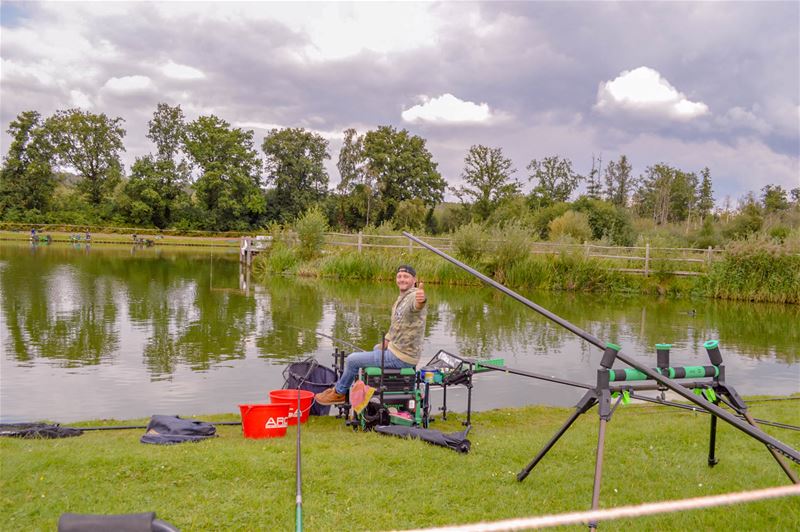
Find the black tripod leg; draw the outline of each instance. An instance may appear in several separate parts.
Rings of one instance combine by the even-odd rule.
[[[600,418],[597,450],[592,499],[592,510],[596,510],[599,509],[599,501],[602,473],[604,449],[605,430],[607,422],[604,418]],[[593,530],[597,528],[597,523],[594,521],[590,521],[589,526],[590,530]]]
[[[598,400],[599,408],[599,415],[600,419],[599,423],[598,440],[592,498],[592,510],[599,510],[599,501],[601,485],[604,451],[606,426],[611,417],[612,411],[610,397],[610,390],[606,388],[600,391],[600,396]],[[589,524],[589,529],[593,530],[597,528],[597,523],[592,520]]]
[[[717,417],[712,415],[710,422],[710,434],[709,447],[708,462],[708,466],[711,467],[715,466],[718,462],[715,456],[715,447],[717,424]],[[718,405],[718,400],[713,403]]]
[[[597,402],[594,390],[589,390],[581,399],[576,406],[575,410],[561,428],[557,432],[539,452],[533,460],[521,471],[517,475],[517,480],[521,482],[529,475],[532,470],[570,427],[580,415],[586,412]]]

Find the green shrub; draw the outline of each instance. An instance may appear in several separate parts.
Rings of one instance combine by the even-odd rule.
[[[488,235],[482,225],[472,222],[462,226],[452,236],[453,245],[459,258],[469,262],[477,262],[482,258],[487,250],[488,244]]]
[[[314,206],[296,221],[295,226],[299,242],[298,256],[303,260],[309,260],[320,255],[324,241],[324,234],[328,229],[327,218],[319,206]]]
[[[549,239],[553,241],[558,240],[563,240],[565,236],[571,238],[578,242],[589,241],[592,237],[592,231],[588,221],[587,215],[583,213],[570,210],[560,216],[554,219],[548,224],[549,234]]]
[[[787,248],[778,245],[768,239],[751,238],[741,242],[734,242],[730,244],[724,257],[713,264],[705,283],[706,295],[717,298],[788,303],[800,303],[800,256],[790,252]]]
[[[518,222],[513,222],[505,225],[502,229],[497,228],[492,231],[493,249],[493,253],[495,261],[495,269],[496,277],[502,279],[505,277],[504,272],[512,265],[528,256],[530,252],[530,243],[533,240],[527,230]]]

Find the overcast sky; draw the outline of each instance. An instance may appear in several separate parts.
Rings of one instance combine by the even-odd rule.
[[[84,2],[19,3],[2,1],[0,25],[2,153],[9,148],[8,124],[23,110],[37,110],[45,117],[60,109],[76,107],[125,119],[125,165],[154,150],[144,133],[158,102],[181,106],[189,120],[211,113],[239,127],[253,130],[258,147],[271,127],[301,127],[318,132],[330,141],[329,171],[332,187],[340,179],[335,167],[344,128],[355,127],[361,134],[380,125],[392,125],[422,136],[449,185],[459,185],[466,151],[474,144],[501,147],[517,168],[516,177],[526,183],[529,160],[557,155],[571,159],[577,172],[588,173],[594,154],[605,162],[627,154],[636,176],[661,161],[690,172],[709,166],[718,201],[777,183],[787,190],[800,186],[800,2],[660,2],[316,3]]]

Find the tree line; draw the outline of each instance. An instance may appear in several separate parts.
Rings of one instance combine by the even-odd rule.
[[[355,129],[346,129],[336,165],[341,177],[334,190],[324,163],[332,157],[327,139],[303,128],[271,129],[257,150],[253,132],[235,127],[215,115],[202,116],[188,123],[181,108],[160,102],[148,123],[147,137],[153,144],[153,152],[135,159],[126,176],[121,160],[126,132],[123,119],[76,109],[60,110],[45,119],[36,111],[21,112],[7,129],[12,138],[0,172],[0,220],[36,223],[105,224],[187,230],[249,231],[274,223],[289,224],[314,207],[324,213],[331,227],[350,231],[389,223],[395,228],[424,229],[431,233],[449,232],[467,223],[503,224],[514,220],[536,229],[546,239],[553,225],[568,236],[604,239],[620,244],[632,243],[631,216],[647,219],[658,225],[689,221],[710,224],[715,206],[710,169],[688,172],[664,163],[653,164],[636,177],[625,154],[606,163],[594,156],[587,176],[574,171],[571,160],[555,155],[531,160],[525,168],[531,191],[525,195],[514,165],[501,148],[474,144],[466,154],[459,187],[448,187],[422,137],[385,125],[360,135]],[[767,184],[759,197],[750,192],[737,212],[753,222],[740,224],[752,230],[759,215],[788,209],[800,201],[800,188],[789,191]],[[459,205],[442,205],[448,189],[461,200]],[[581,183],[585,183],[585,195],[570,203]]]

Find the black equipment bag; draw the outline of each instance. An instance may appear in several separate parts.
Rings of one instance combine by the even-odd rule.
[[[29,439],[47,439],[71,437],[82,435],[83,431],[77,428],[65,427],[59,424],[37,423],[5,423],[0,425],[0,436],[5,436]]]
[[[155,512],[146,512],[148,513],[112,515],[99,515],[66,513],[61,515],[58,524],[58,532],[105,532],[109,531],[122,532],[178,532],[178,529],[169,523],[156,518]]]
[[[216,436],[216,429],[213,424],[201,421],[196,421],[179,418],[179,416],[153,415],[146,429],[146,433],[139,439],[142,443],[166,445],[187,442],[195,442]]]
[[[297,362],[293,363],[284,369],[283,374],[285,381],[283,388],[288,389],[296,389],[300,384],[300,389],[310,391],[316,394],[321,392],[335,385],[336,381],[336,374],[333,369],[320,365],[314,358],[310,358]],[[314,402],[310,410],[310,415],[321,416],[328,415],[331,407],[318,404]]]

